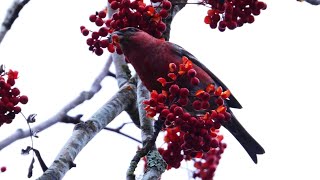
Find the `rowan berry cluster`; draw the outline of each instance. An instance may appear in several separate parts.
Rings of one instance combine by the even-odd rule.
[[[85,36],[92,35],[87,40],[87,45],[89,46],[89,50],[93,52],[99,56],[103,54],[105,48],[112,53],[116,51],[118,54],[122,54],[121,50],[118,43],[113,42],[107,38],[108,34],[126,27],[134,27],[142,30],[157,38],[161,38],[163,33],[166,29],[166,25],[162,20],[167,17],[172,6],[170,1],[166,0],[150,0],[154,3],[158,3],[158,6],[147,5],[141,0],[136,0],[132,1],[128,0],[108,0],[110,6],[113,10],[117,10],[108,20],[107,16],[107,9],[105,9],[89,16],[89,20],[100,28],[96,31],[92,31],[88,30],[85,26],[80,26],[81,33]]]
[[[161,153],[169,168],[173,167],[178,168],[183,159],[188,160],[195,158],[201,158],[203,154],[207,153],[212,149],[218,148],[221,144],[222,136],[218,134],[218,130],[221,126],[221,121],[227,121],[232,117],[228,111],[227,113],[227,108],[224,104],[224,99],[227,99],[231,95],[229,90],[224,91],[221,87],[217,87],[213,84],[209,84],[205,89],[201,89],[199,80],[197,77],[197,73],[193,66],[191,61],[187,58],[183,56],[181,64],[170,63],[168,76],[167,78],[161,77],[157,79],[162,85],[163,89],[161,93],[159,93],[155,90],[151,92],[151,99],[144,102],[146,105],[145,109],[149,117],[153,117],[157,114],[159,114],[159,119],[164,120],[164,128],[166,132],[164,141],[167,143],[167,149],[161,151]],[[199,89],[195,92],[191,92],[185,87],[179,87],[182,85],[179,83],[186,80],[189,81],[190,86],[199,86]]]
[[[193,174],[193,178],[197,178],[198,177],[202,179],[203,180],[212,180],[217,167],[221,158],[221,154],[223,153],[225,148],[227,147],[225,143],[220,143],[219,147],[215,149],[212,149],[208,152],[203,155],[201,159],[195,159],[194,166],[196,169],[194,173]]]
[[[208,5],[211,9],[207,11],[207,16],[205,16],[204,21],[207,25],[208,23],[212,29],[218,28],[222,33],[227,28],[231,30],[242,26],[246,23],[253,23],[255,19],[254,17],[260,14],[261,10],[265,10],[267,7],[266,3],[256,0],[204,0],[202,4]]]
[[[17,104],[21,103],[22,104],[26,104],[28,101],[28,97],[24,95],[20,95],[20,90],[16,87],[14,87],[15,83],[15,81],[18,77],[18,71],[14,71],[10,69],[8,72],[1,72],[0,77],[0,126],[5,123],[10,124],[15,117],[15,114],[17,114],[21,112],[21,107]]]

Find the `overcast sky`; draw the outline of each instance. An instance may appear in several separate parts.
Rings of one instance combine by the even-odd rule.
[[[243,106],[242,110],[233,110],[243,125],[260,144],[265,148],[266,154],[258,157],[258,165],[254,164],[238,142],[227,131],[221,130],[225,135],[225,141],[228,145],[216,173],[215,180],[238,179],[254,180],[287,179],[319,179],[320,146],[318,142],[320,119],[318,115],[320,95],[319,78],[320,7],[292,0],[268,1],[268,8],[259,15],[254,23],[223,33],[209,28],[203,21],[207,8],[194,5],[190,5],[182,10],[173,21],[171,41],[182,46],[192,53],[220,78],[224,81]],[[29,95],[29,103],[21,108],[24,114],[36,113],[38,122],[44,121],[53,115],[82,91],[89,88],[93,79],[101,70],[107,58],[107,53],[99,58],[87,50],[86,39],[80,33],[80,25],[89,25],[88,16],[97,10],[101,10],[106,2],[102,0],[93,1],[59,0],[54,1],[32,0],[25,7],[0,46],[0,62],[11,68],[19,71],[19,78],[17,84],[23,94]],[[78,165],[66,174],[65,179],[103,179],[124,179],[126,170],[138,144],[117,134],[103,131],[92,140],[79,155],[74,162]],[[24,139],[11,145],[0,152],[0,166],[7,166],[7,172],[0,174],[0,179],[27,179],[27,171],[32,156],[20,156],[20,150],[31,144],[29,139]],[[72,132],[73,125],[58,124],[39,134],[40,138],[35,140],[35,148],[39,149],[48,167]],[[103,82],[103,90],[92,99],[71,112],[69,115],[84,114],[84,120],[89,117],[117,91],[115,79],[107,78]],[[0,132],[0,140],[12,133],[18,128],[28,128],[22,117],[18,116],[11,124],[2,126]],[[172,170],[163,174],[163,179],[187,179],[187,169]],[[2,0],[0,4],[0,16],[1,22],[12,0]],[[139,139],[139,131],[132,124],[123,130]],[[109,125],[114,127],[130,120],[123,114]],[[33,179],[43,174],[36,162]]]

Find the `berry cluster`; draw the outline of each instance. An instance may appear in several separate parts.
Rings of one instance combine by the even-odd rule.
[[[105,9],[92,15],[90,15],[89,20],[100,28],[96,31],[92,31],[88,30],[84,25],[80,27],[81,32],[84,36],[88,36],[91,32],[91,36],[87,40],[87,45],[89,46],[89,50],[93,52],[99,56],[103,54],[103,49],[106,48],[112,53],[116,51],[119,54],[123,54],[118,44],[112,42],[107,38],[108,34],[126,27],[135,27],[144,31],[148,33],[157,38],[161,38],[163,33],[166,29],[166,24],[162,20],[167,17],[172,6],[171,2],[167,0],[151,0],[151,2],[159,4],[155,7],[151,5],[147,5],[141,0],[135,0],[131,2],[130,0],[108,0],[112,9],[117,10],[110,19],[106,18],[107,13],[107,9]]]
[[[15,81],[18,77],[18,72],[10,69],[8,72],[2,72],[0,75],[0,126],[5,123],[10,124],[15,117],[15,114],[17,114],[21,112],[21,107],[17,105],[20,103],[25,105],[28,101],[28,97],[24,95],[20,95],[20,90],[16,87],[14,87],[15,83]]]
[[[215,149],[212,149],[208,152],[201,157],[203,158],[195,159],[194,168],[195,166],[196,170],[193,174],[193,178],[197,178],[198,177],[202,179],[203,180],[212,180],[217,167],[221,158],[221,154],[223,153],[225,148],[227,147],[225,143],[220,143],[219,147]]]
[[[223,136],[218,135],[218,130],[221,126],[221,121],[227,121],[232,117],[228,111],[227,113],[227,108],[224,104],[224,99],[227,99],[231,95],[229,90],[223,91],[223,89],[212,84],[210,84],[204,89],[199,88],[195,93],[190,92],[187,88],[178,86],[178,84],[181,80],[185,79],[189,81],[191,86],[199,86],[199,81],[196,70],[192,66],[192,62],[187,58],[183,56],[181,64],[169,63],[169,69],[168,78],[159,77],[158,80],[162,85],[163,89],[161,93],[159,93],[155,90],[151,92],[151,99],[144,102],[146,105],[145,109],[149,117],[153,117],[159,113],[159,119],[164,120],[164,126],[166,133],[164,141],[168,144],[167,149],[162,151],[162,156],[169,166],[170,167],[178,168],[182,159],[189,160],[196,157],[200,158],[202,154],[208,152],[212,149],[219,147],[222,137]]]
[[[246,23],[253,23],[255,19],[253,17],[259,15],[261,10],[265,10],[267,7],[266,3],[256,0],[204,0],[202,4],[209,5],[211,9],[207,11],[207,16],[205,16],[204,21],[207,25],[208,23],[212,29],[218,28],[222,33],[227,28],[231,30],[241,26]]]

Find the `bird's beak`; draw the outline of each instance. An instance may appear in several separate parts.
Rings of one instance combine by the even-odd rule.
[[[120,39],[124,36],[124,33],[120,31],[116,31],[112,33],[111,36],[111,41],[117,43],[117,44],[120,43]]]

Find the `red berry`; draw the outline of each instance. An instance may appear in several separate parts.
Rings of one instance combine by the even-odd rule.
[[[110,6],[113,10],[117,10],[119,7],[119,3],[116,1],[112,1],[114,2],[111,2]]]
[[[152,108],[153,107],[157,106],[157,102],[156,99],[151,99],[149,100],[149,104]]]
[[[157,25],[157,30],[161,31],[159,32],[164,32],[166,29],[166,24],[164,22],[160,21]]]
[[[90,15],[89,19],[91,22],[95,22],[97,18],[97,16],[95,15]]]
[[[227,23],[227,27],[231,30],[235,29],[237,27],[237,23],[235,21],[231,21]]]
[[[4,166],[2,167],[1,168],[1,172],[5,172],[6,171],[6,167]]]
[[[217,111],[213,110],[212,109],[211,115],[211,119],[212,119],[216,118],[218,114]]]
[[[187,97],[189,94],[189,90],[186,88],[181,88],[179,91],[180,97]]]
[[[259,10],[261,9],[254,9],[252,12],[252,14],[256,16],[259,15],[261,11]]]
[[[130,0],[124,0],[121,2],[121,6],[124,8],[129,8],[130,6]]]
[[[209,101],[210,97],[210,94],[206,92],[204,92],[203,94],[202,92],[201,99],[204,101]]]
[[[203,101],[201,105],[201,108],[203,109],[207,109],[211,106],[210,105],[208,101]]]
[[[89,30],[85,29],[84,29],[80,32],[85,36],[87,36],[89,34]]]
[[[161,9],[159,13],[162,18],[167,18],[169,15],[168,11],[164,9],[162,9],[162,11]]]
[[[13,109],[14,113],[17,114],[21,112],[21,107],[17,106],[16,105]]]
[[[219,26],[218,28],[220,32],[224,32],[226,29],[227,28],[223,28]]]
[[[267,4],[263,2],[259,1],[258,0],[255,4],[258,10],[259,9],[265,10],[267,8]]]
[[[139,6],[138,1],[134,1],[130,3],[130,8],[133,9],[138,9]]]
[[[170,113],[169,109],[163,109],[160,114],[161,117],[167,118],[168,114]]]
[[[97,26],[101,26],[105,23],[104,22],[101,18],[97,18],[95,22],[95,23]]]
[[[12,95],[15,96],[19,95],[20,94],[20,90],[17,88],[13,88],[11,91]]]
[[[210,28],[215,29],[217,27],[217,23],[215,22],[211,22],[210,24]]]
[[[108,50],[110,53],[114,53],[115,51],[114,45],[113,44],[109,44],[108,46]]]
[[[178,108],[177,106],[174,110],[174,115],[179,116],[183,114],[183,109],[182,108],[178,106]]]
[[[10,84],[8,85],[13,86],[15,84],[15,80],[14,79],[9,77],[7,80],[7,84]]]
[[[21,95],[19,99],[20,103],[25,104],[28,102],[28,97],[24,95],[22,95],[22,97]]]
[[[187,74],[190,78],[195,77],[197,73],[194,69],[189,69],[191,70],[188,70]]]
[[[226,28],[227,24],[226,21],[220,21],[219,24],[219,28]]]
[[[178,93],[179,89],[180,89],[178,85],[174,84],[170,86],[169,91],[170,93],[174,95]]]
[[[191,80],[191,84],[195,86],[197,86],[200,82],[200,81],[197,77],[193,77]]]
[[[187,121],[188,120],[191,118],[191,114],[187,112],[183,113],[183,114],[181,118],[182,118],[182,119]]]
[[[205,24],[210,24],[211,22],[211,17],[209,16],[205,16],[204,20]]]
[[[105,40],[101,40],[99,43],[101,48],[107,48],[109,44],[108,40],[104,39]]]
[[[100,36],[98,32],[93,32],[92,35],[93,40],[94,39],[98,39]]]
[[[254,21],[254,16],[251,15],[247,17],[247,20],[249,24],[253,23]]]
[[[157,101],[160,103],[164,103],[166,99],[166,96],[162,94],[159,94],[157,97]]]
[[[169,113],[167,116],[167,120],[170,121],[174,121],[176,118],[174,114],[173,113]]]
[[[121,48],[117,47],[116,50],[117,54],[121,55],[122,54],[124,53],[122,52]]]
[[[12,105],[17,105],[19,102],[19,98],[17,97],[12,97],[11,99],[10,97],[10,101],[14,104]]]
[[[195,100],[192,104],[193,108],[196,110],[200,110],[202,106],[200,101],[199,100]]]
[[[80,26],[80,27],[81,32],[84,28],[85,30],[85,26]]]
[[[88,44],[86,45],[92,46],[94,44],[95,40],[92,38],[88,38],[86,42]]]
[[[106,27],[101,27],[99,30],[99,35],[102,37],[106,37],[108,34],[108,28]]]
[[[105,18],[106,16],[106,11],[102,10],[104,11],[100,11],[98,14],[99,17],[101,18]]]
[[[107,27],[110,27],[110,25],[112,21],[112,19],[108,19],[108,21],[107,19],[105,23]]]
[[[162,3],[162,5],[163,9],[168,10],[170,10],[172,6],[171,2],[166,0],[164,0]]]
[[[187,99],[189,98],[181,98],[183,97],[179,98],[178,103],[182,106],[186,106],[187,105],[189,100]]]
[[[210,143],[210,146],[213,148],[217,148],[219,145],[219,141],[216,139],[212,139]]]
[[[103,53],[103,49],[101,48],[96,48],[95,51],[94,51],[97,56],[101,56]]]
[[[220,19],[220,15],[218,14],[214,14],[212,17],[212,21],[217,23],[217,21],[218,23]]]

